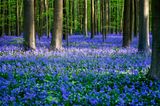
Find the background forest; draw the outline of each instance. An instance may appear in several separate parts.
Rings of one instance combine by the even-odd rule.
[[[123,15],[123,9],[124,1],[122,0],[112,0],[108,1],[102,0],[100,3],[100,0],[94,0],[93,7],[94,11],[93,19],[95,26],[95,33],[97,34],[102,31],[102,25],[105,17],[109,17],[107,19],[107,27],[110,33],[117,32],[115,33],[122,32],[122,25],[123,19],[122,21]],[[64,26],[65,31],[66,31],[70,34],[81,34],[85,33],[84,28],[85,13],[86,11],[87,25],[88,32],[91,32],[91,1],[89,0],[67,0],[62,2],[64,2],[64,9],[63,7],[64,12],[64,16],[63,20],[67,22]],[[23,15],[24,11],[23,4],[23,0],[2,0],[0,3],[1,3],[0,7],[1,15],[0,22],[1,22],[0,26],[1,30],[1,35],[20,35],[23,31],[23,22],[24,18]],[[34,0],[35,10],[35,15],[36,31],[40,37],[45,34],[49,36],[49,32],[52,32],[52,27],[54,23],[54,0]],[[87,4],[86,9],[85,8],[85,4],[86,6]],[[135,5],[133,4],[133,6],[137,6]]]
[[[0,0],[0,105],[4,106],[35,105],[45,105],[49,106],[56,105],[63,105],[67,106],[74,105],[80,105],[92,106],[103,105],[107,106],[114,105],[120,106],[133,105],[142,105],[156,106],[160,105],[160,23],[160,5],[160,0]]]

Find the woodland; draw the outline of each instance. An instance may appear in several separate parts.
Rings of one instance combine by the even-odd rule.
[[[160,11],[160,0],[0,0],[0,106],[159,106],[160,104]]]

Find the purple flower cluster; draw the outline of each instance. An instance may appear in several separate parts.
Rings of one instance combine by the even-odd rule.
[[[49,48],[50,39],[44,36],[39,41],[37,38],[37,49],[34,51],[24,51],[22,45],[23,41],[22,37],[7,36],[3,36],[0,40],[0,105],[108,105],[156,105],[160,104],[160,81],[151,81],[145,78],[145,75],[150,67],[150,54],[146,55],[138,54],[136,46],[137,44],[137,39],[135,38],[133,43],[130,48],[121,48],[122,37],[118,35],[110,35],[104,43],[101,36],[97,36],[93,39],[87,38],[82,37],[84,36],[69,36],[69,47],[66,46],[66,41],[63,41],[63,51],[51,51],[47,48]]]

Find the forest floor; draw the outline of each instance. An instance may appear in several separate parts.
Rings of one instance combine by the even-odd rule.
[[[22,37],[8,36],[3,36],[0,40],[0,105],[54,105],[52,104],[59,105],[109,105],[156,105],[160,104],[160,82],[148,80],[145,76],[150,66],[151,54],[145,55],[137,53],[137,38],[134,39],[132,44],[130,48],[122,48],[122,36],[118,35],[112,35],[108,36],[106,41],[102,43],[102,36],[97,36],[91,41],[89,37],[85,38],[79,35],[69,37],[69,47],[66,46],[66,42],[63,40],[63,45],[64,49],[61,51],[49,51],[50,39],[46,37],[42,37],[41,40],[36,41],[37,45],[37,49],[34,51],[24,51],[22,45],[23,39]]]

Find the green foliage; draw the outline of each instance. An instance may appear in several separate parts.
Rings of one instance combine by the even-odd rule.
[[[8,34],[10,29],[12,35],[15,35],[16,31],[16,25],[17,23],[16,18],[16,14],[17,14],[16,10],[18,7],[18,15],[20,28],[20,32],[23,32],[23,0],[3,0],[0,4],[1,13],[0,22],[0,29],[4,29],[2,33]],[[75,32],[81,33],[83,32],[83,27],[84,9],[84,4],[83,0],[82,1],[76,0],[72,1],[68,0],[66,1],[67,3],[65,9],[67,10],[66,17],[66,19],[64,18],[68,23],[65,25],[64,24],[66,32],[69,32],[69,29],[72,29],[74,32],[72,33],[77,33]],[[45,0],[42,0],[42,1],[41,5],[40,2],[40,0],[39,0],[35,2],[35,10],[36,32],[45,33],[46,33],[47,28],[50,28],[47,30],[51,31],[53,31],[52,30],[54,23],[53,15],[54,11],[54,0],[48,0],[48,10],[46,10],[45,5]],[[110,22],[109,26],[105,26],[108,27],[113,30],[117,29],[118,31],[120,30],[123,11],[123,6],[124,0],[110,0],[109,3],[110,4],[109,7],[110,13],[109,18]],[[88,15],[88,31],[92,30],[91,29],[90,25],[91,15],[91,5],[90,0],[88,0],[88,7],[87,11]],[[98,0],[98,13],[96,14],[98,17],[98,29],[100,32],[100,1],[102,0]],[[73,8],[72,11],[69,6],[70,6],[69,2],[73,2],[71,4]],[[40,5],[43,6],[42,11],[40,11]],[[46,17],[48,17],[48,21],[47,22]],[[71,25],[72,23],[72,27]]]

